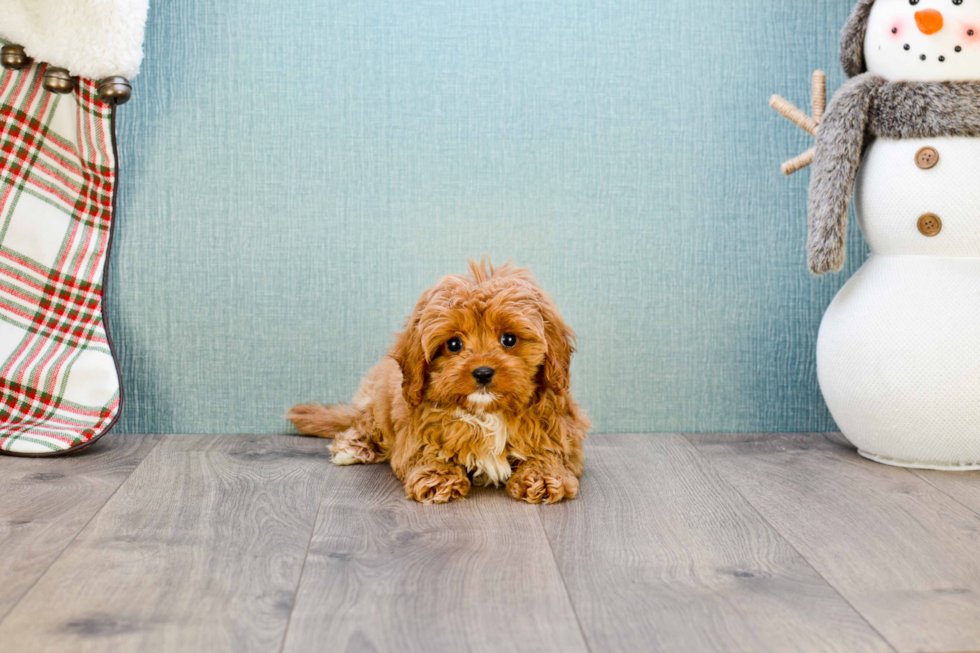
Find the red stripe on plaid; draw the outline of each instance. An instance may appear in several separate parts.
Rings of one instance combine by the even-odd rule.
[[[8,286],[0,286],[0,309],[17,318],[21,318],[26,329],[31,324],[42,335],[51,338],[74,338],[78,341],[73,344],[80,345],[86,327],[99,322],[101,305],[97,298],[89,301],[88,305],[77,309],[69,309],[62,301],[51,304],[55,313],[67,316],[76,322],[68,325],[56,324],[47,327],[44,322],[38,320],[38,314],[30,312],[26,306],[31,304],[43,306],[48,299],[43,297],[39,299]],[[107,339],[94,334],[88,341],[98,344],[107,345]],[[22,300],[23,304],[15,304],[10,301],[11,297]],[[85,316],[84,322],[79,320]]]
[[[82,157],[78,150],[77,144],[67,139],[56,134],[49,135],[48,143],[62,150],[63,154],[71,159],[79,160]],[[0,95],[6,94],[8,86],[7,81],[12,78],[5,78],[5,83],[0,89]],[[30,116],[19,109],[11,107],[9,111],[17,111],[24,115],[25,119],[30,119]],[[106,174],[112,174],[111,166],[101,172]],[[0,135],[2,135],[3,125],[0,123]],[[26,83],[26,78],[20,80],[21,84]],[[86,101],[91,101],[91,94],[86,94],[90,99]],[[19,95],[19,90],[14,95]],[[74,164],[69,164],[70,169]]]
[[[26,182],[54,196],[83,214],[91,213],[104,220],[108,219],[111,209],[113,175],[102,175],[91,166],[65,166],[63,158],[53,156],[49,147],[42,146],[51,139],[46,139],[47,131],[38,119],[28,117],[22,111],[0,108],[0,121],[24,118],[24,125],[11,127],[0,135],[3,139],[0,143],[0,175],[4,182],[15,184]],[[64,185],[75,191],[72,195],[56,189],[36,173],[38,169],[55,177]],[[75,173],[75,182],[69,177],[67,173]],[[62,167],[62,173],[53,172],[58,166]]]
[[[7,116],[2,116],[0,119],[0,125],[6,126],[0,133],[0,139],[6,139],[11,136],[16,136],[22,132],[16,121],[11,119]],[[14,184],[10,184],[4,183],[5,191],[2,197],[0,197],[0,213],[3,213],[6,205],[15,187]],[[4,168],[8,168],[8,156],[13,152],[7,152],[5,147],[3,141],[0,141],[0,150],[4,155],[2,164]],[[32,103],[37,94],[37,88],[32,86],[30,95],[28,98],[28,106]],[[13,95],[18,96],[25,86],[28,75],[24,73],[22,82],[18,87],[18,92]],[[28,119],[28,123],[32,123],[40,130],[40,122],[34,119]],[[43,115],[48,103],[46,101],[41,109],[41,115]],[[35,79],[40,79],[36,74]]]
[[[11,411],[17,408],[17,398],[49,403],[58,401],[57,397],[31,386],[14,382],[0,377],[0,417],[4,417],[4,410]],[[119,404],[117,397],[104,408],[93,410],[81,408],[61,402],[58,408],[59,412],[77,416],[81,418],[104,416],[106,411]],[[64,424],[77,424],[82,422],[77,421],[63,420]]]

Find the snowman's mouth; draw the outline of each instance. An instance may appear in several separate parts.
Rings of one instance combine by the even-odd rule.
[[[918,58],[922,61],[927,61],[933,58],[941,63],[946,61],[946,54],[941,54],[934,56],[936,57],[931,57],[925,53],[919,53]],[[911,51],[912,49],[910,44],[906,43],[902,48],[906,51]],[[959,53],[962,51],[962,47],[958,45],[954,47],[954,52]]]

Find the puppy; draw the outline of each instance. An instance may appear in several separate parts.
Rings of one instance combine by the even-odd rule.
[[[553,503],[576,496],[583,465],[582,441],[592,426],[569,392],[569,367],[576,337],[526,268],[498,267],[469,260],[470,276],[448,275],[423,294],[387,356],[366,375],[351,405],[298,404],[286,414],[301,433],[335,439],[330,449],[336,465],[388,462],[410,498],[423,503],[443,503],[465,497],[473,483],[496,486],[504,482],[511,497],[530,503]]]

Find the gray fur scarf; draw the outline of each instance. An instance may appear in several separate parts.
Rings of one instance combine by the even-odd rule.
[[[951,136],[980,137],[980,82],[889,82],[868,72],[852,78],[836,93],[819,127],[811,177],[808,205],[808,266],[815,275],[840,271],[844,263],[849,203],[858,167],[866,145],[874,138],[900,139]]]

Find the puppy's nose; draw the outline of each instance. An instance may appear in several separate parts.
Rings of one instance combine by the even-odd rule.
[[[473,370],[472,374],[477,381],[482,385],[486,385],[490,383],[495,373],[495,369],[484,366]]]
[[[922,33],[929,35],[939,32],[943,28],[944,24],[943,15],[939,11],[932,9],[928,9],[914,13],[917,26]]]

